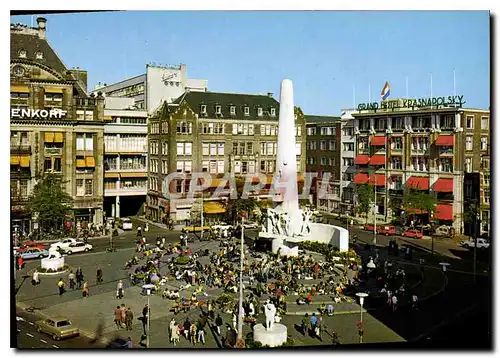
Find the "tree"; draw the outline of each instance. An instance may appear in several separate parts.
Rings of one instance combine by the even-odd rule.
[[[235,225],[236,221],[243,211],[250,213],[257,207],[256,201],[253,199],[246,199],[239,198],[232,200],[228,200],[225,205],[227,219]]]
[[[363,213],[367,214],[371,210],[374,197],[374,185],[362,184],[357,186],[355,191],[357,195],[357,209],[356,207],[358,213]],[[366,219],[365,224],[368,219],[368,215],[366,215]]]
[[[472,237],[477,229],[477,217],[480,210],[478,203],[476,199],[471,199],[465,203],[464,208],[463,217],[463,221],[465,224],[465,228],[464,233]]]
[[[199,223],[201,223],[201,217],[202,205],[200,201],[202,199],[199,199],[195,200],[189,212],[189,218],[193,226],[195,226]]]
[[[59,175],[51,173],[45,173],[37,177],[38,180],[29,198],[27,206],[29,213],[33,216],[38,216],[38,221],[41,231],[49,231],[48,228],[56,228],[60,226],[63,221],[65,216],[71,212],[71,205],[73,201],[72,197],[64,190],[64,183]]]
[[[422,213],[428,213],[430,222],[430,213],[435,210],[435,208],[437,201],[436,197],[432,194],[427,193],[421,190],[416,189],[412,188],[408,188],[405,190],[404,199],[405,207],[409,214],[414,215],[419,211]]]

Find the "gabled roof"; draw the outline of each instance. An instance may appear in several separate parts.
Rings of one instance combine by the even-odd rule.
[[[340,121],[340,117],[334,116],[313,115],[305,115],[306,124],[316,124],[331,123],[335,123]]]
[[[275,99],[266,95],[241,94],[212,92],[193,92],[187,92],[182,95],[173,102],[175,104],[187,103],[194,112],[200,115],[200,119],[204,117],[201,113],[201,105],[206,105],[206,118],[213,118],[242,119],[270,119],[277,120],[279,115],[279,102]],[[230,106],[235,106],[236,111],[235,115],[230,115]],[[263,109],[263,115],[259,118],[257,111],[258,106]],[[220,105],[222,116],[216,113],[216,105]],[[244,112],[244,106],[249,107],[249,115],[245,117]],[[271,116],[270,109],[275,108],[275,116]]]

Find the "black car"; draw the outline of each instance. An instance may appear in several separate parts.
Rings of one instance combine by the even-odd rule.
[[[111,349],[124,349],[127,342],[127,340],[123,338],[119,337],[117,337],[110,341],[106,347],[106,348]]]

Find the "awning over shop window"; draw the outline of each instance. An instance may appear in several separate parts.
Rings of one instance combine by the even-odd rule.
[[[385,165],[385,155],[373,155],[370,159],[369,164],[372,165]]]
[[[375,174],[369,177],[368,184],[372,185],[381,186],[385,186],[386,180],[385,175],[383,174]]]
[[[453,146],[454,144],[454,136],[452,135],[443,135],[439,136],[435,143],[436,146]]]
[[[76,162],[76,167],[79,168],[84,168],[86,167],[86,163],[85,159],[77,159]]]
[[[54,143],[63,143],[64,139],[64,137],[63,133],[57,132],[58,133],[54,133]]]
[[[20,166],[26,168],[28,168],[30,165],[30,157],[28,156],[21,156],[20,159]]]
[[[354,182],[356,184],[365,184],[368,182],[369,178],[367,173],[357,173],[354,177],[353,183]]]
[[[121,172],[120,175],[123,178],[143,178],[147,177],[147,173],[145,172]]]
[[[439,220],[443,220],[452,221],[453,219],[453,209],[452,205],[442,204],[438,204],[435,209],[434,218]]]
[[[365,165],[369,163],[370,159],[371,158],[367,155],[359,155],[355,158],[354,163],[354,164],[359,165]]]
[[[110,172],[106,172],[105,174],[105,178],[117,178],[119,177],[119,173]]]
[[[375,136],[371,139],[371,143],[369,143],[373,146],[384,146],[386,143],[386,137],[384,136]]]
[[[86,167],[92,168],[95,167],[95,161],[94,157],[86,157],[85,159]]]
[[[410,214],[426,214],[429,212],[426,210],[424,210],[416,208],[403,208],[403,210]]]
[[[54,133],[52,132],[45,132],[44,137],[44,142],[46,143],[50,143],[54,142]]]
[[[11,156],[10,159],[10,165],[19,165],[20,163],[20,157],[18,156]]]
[[[11,86],[10,89],[11,92],[20,93],[29,93],[29,87],[27,86]]]
[[[407,180],[406,185],[409,187],[418,189],[423,190],[428,190],[429,188],[429,178],[427,177],[418,177],[412,176]]]
[[[44,90],[47,93],[63,93],[63,89],[58,87],[45,87]]]
[[[433,191],[436,192],[453,192],[453,179],[447,178],[440,178],[434,183],[433,187]]]
[[[226,210],[223,204],[219,202],[215,201],[210,201],[212,202],[204,202],[204,213],[207,214],[221,214],[226,212]]]

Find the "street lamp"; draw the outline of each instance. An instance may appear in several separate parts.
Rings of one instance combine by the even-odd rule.
[[[360,343],[363,343],[362,339],[363,339],[362,331],[363,323],[363,308],[364,300],[367,296],[368,298],[368,294],[364,292],[360,292],[356,293],[356,296],[359,297],[360,303],[360,320],[359,333],[359,337]]]
[[[150,324],[151,320],[150,313],[150,297],[152,289],[156,286],[152,284],[146,284],[141,287],[145,290],[145,293],[147,296],[148,311],[147,316],[147,332],[146,343],[146,347],[149,348],[150,330]]]
[[[243,339],[243,331],[242,333],[243,327],[243,275],[244,253],[244,219],[246,216],[246,212],[241,212],[241,242],[240,265],[240,274],[239,297],[239,311],[237,343],[236,342],[237,347],[241,348],[245,348],[245,343]]]

